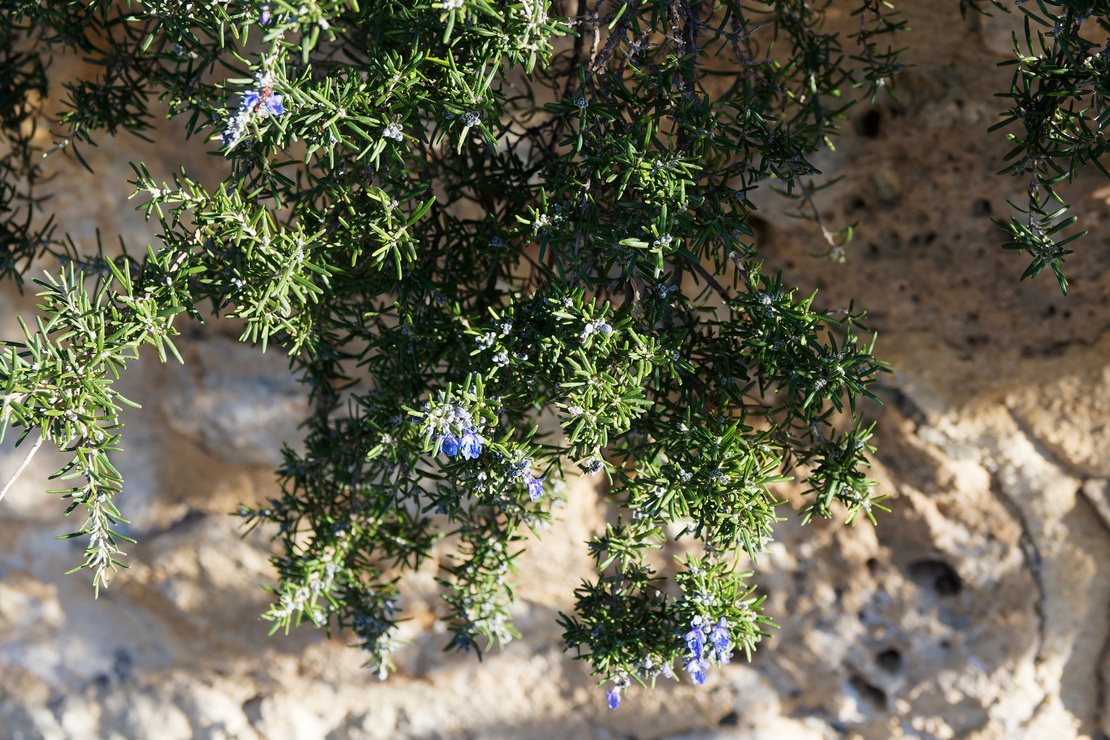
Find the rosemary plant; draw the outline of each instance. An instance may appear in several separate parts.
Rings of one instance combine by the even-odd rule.
[[[405,574],[438,556],[450,648],[479,653],[516,636],[510,619],[516,559],[526,539],[552,526],[569,476],[588,476],[605,485],[614,516],[587,546],[598,570],[561,617],[566,647],[589,661],[615,708],[625,687],[683,669],[696,684],[738,650],[749,655],[771,624],[738,561],[756,558],[773,538],[778,508],[770,484],[798,476],[809,496],[802,518],[871,516],[880,498],[866,472],[872,432],[855,407],[882,370],[860,310],[823,310],[815,296],[764,270],[748,223],[753,189],[774,186],[818,222],[820,251],[841,260],[849,233],[830,233],[820,222],[811,155],[832,143],[848,106],[895,81],[902,19],[884,0],[843,0],[855,18],[849,35],[825,28],[827,2],[710,0],[279,0],[206,3],[7,2],[0,13],[0,272],[20,284],[33,271],[42,314],[0,353],[4,427],[37,449],[44,439],[72,456],[57,474],[87,546],[84,561],[99,589],[122,562],[125,518],[112,501],[124,482],[110,460],[121,453],[119,373],[148,345],[177,359],[175,320],[237,318],[257,351],[285,352],[310,401],[302,452],[285,449],[278,499],[240,509],[245,525],[271,531],[282,545],[269,620],[284,631],[303,622],[356,635],[373,671],[390,670]],[[1106,2],[1021,4],[1029,19],[1006,125],[1024,124],[1010,171],[1031,174],[1029,217],[1007,225],[1016,246],[1059,273],[1061,213],[1047,211],[1053,183],[1103,154],[1107,55],[1083,34],[1106,25]],[[79,54],[100,67],[97,77],[65,82],[67,111],[50,124],[59,157],[119,132],[202,138],[227,167],[223,183],[207,188],[183,165],[170,182],[157,182],[142,163],[133,164],[132,196],[160,231],[157,244],[113,252],[57,235],[45,199],[51,188],[34,145],[52,55]],[[657,552],[669,540],[682,540],[684,556],[668,563]],[[157,125],[149,105],[158,98],[170,119]]]

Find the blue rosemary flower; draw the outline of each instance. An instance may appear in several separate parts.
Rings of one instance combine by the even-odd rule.
[[[537,501],[542,496],[543,492],[542,484],[546,477],[542,477],[540,478],[533,478],[528,480],[527,484],[529,492],[530,501]]]
[[[606,695],[608,702],[608,709],[615,709],[619,707],[621,701],[620,688],[615,688],[615,689],[608,691]]]
[[[443,437],[441,447],[442,451],[450,457],[454,458],[458,453],[462,442],[457,436],[450,432],[447,432]]]
[[[701,659],[703,650],[705,645],[705,636],[700,625],[700,617],[695,616],[693,620],[691,629],[684,637],[687,647],[696,659]]]
[[[708,661],[692,656],[685,663],[685,670],[690,673],[693,683],[697,685],[704,684],[706,677],[706,671],[709,666]]]
[[[473,429],[468,429],[461,438],[459,449],[465,459],[469,460],[477,458],[481,452],[483,440]]]
[[[716,652],[716,656],[718,664],[723,665],[729,664],[731,654],[729,634],[727,630],[726,618],[722,617],[710,633],[709,640]]]
[[[239,108],[257,112],[263,112],[276,117],[285,113],[282,101],[282,95],[273,93],[271,87],[267,86],[258,91],[252,89],[244,94]]]
[[[229,120],[221,138],[225,146],[232,147],[243,138],[250,122],[255,115],[270,115],[275,117],[283,115],[285,111],[282,101],[282,95],[273,93],[272,79],[269,75],[259,74],[257,78],[258,89],[248,91],[241,96],[237,112]]]

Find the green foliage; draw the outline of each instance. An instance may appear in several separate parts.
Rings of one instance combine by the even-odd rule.
[[[1110,174],[1100,159],[1108,150],[1105,132],[1110,121],[1110,45],[1106,40],[1110,30],[1110,4],[1106,1],[1035,2],[1017,6],[1024,15],[1024,47],[1018,37],[1014,37],[1015,59],[1004,64],[1016,67],[1010,91],[1012,106],[990,130],[1005,129],[1020,122],[1023,132],[1006,134],[1015,146],[1005,157],[1012,162],[1003,172],[1028,178],[1028,200],[1024,207],[1012,204],[1025,218],[1012,217],[1008,224],[998,223],[1012,239],[1004,248],[1028,252],[1033,259],[1021,278],[1034,277],[1048,266],[1056,277],[1062,292],[1066,293],[1067,283],[1061,267],[1065,257],[1073,251],[1064,247],[1087,232],[1064,236],[1060,232],[1078,219],[1065,216],[1069,206],[1053,187],[1063,181],[1071,182],[1081,168],[1091,165],[1109,179]]]
[[[85,563],[100,586],[119,562],[126,521],[111,501],[123,484],[109,458],[120,450],[118,372],[146,344],[173,355],[174,316],[241,319],[244,341],[286,352],[311,404],[302,453],[285,449],[280,498],[240,510],[245,523],[273,533],[283,546],[269,619],[277,630],[303,623],[355,633],[374,671],[389,670],[406,574],[437,558],[451,648],[480,653],[517,636],[510,618],[516,562],[526,540],[555,525],[569,475],[606,482],[615,520],[588,544],[598,577],[577,589],[575,611],[560,616],[567,644],[613,684],[611,707],[632,679],[646,684],[683,662],[697,682],[736,648],[749,654],[771,625],[737,561],[763,552],[779,519],[771,484],[798,476],[809,499],[801,518],[870,516],[879,498],[866,474],[872,431],[855,406],[884,368],[855,307],[830,312],[763,270],[748,225],[751,191],[768,184],[813,214],[830,257],[842,261],[848,233],[832,234],[820,222],[811,154],[832,141],[854,97],[873,96],[901,69],[893,37],[906,26],[887,1],[857,0],[858,31],[846,37],[824,30],[826,3],[719,0],[518,0],[324,1],[204,3],[15,2],[3,10],[0,187],[4,273],[16,279],[45,264],[40,320],[0,353],[5,425],[48,440],[74,457],[57,475],[77,483],[59,492],[87,517],[73,535],[88,538]],[[223,183],[207,188],[183,166],[166,184],[134,164],[133,196],[162,233],[141,258],[56,238],[42,201],[43,175],[32,141],[52,55],[77,53],[102,70],[95,79],[70,81],[52,152],[73,153],[116,131],[204,137],[228,166]],[[1018,60],[1011,122],[1026,123],[1010,171],[1033,173],[1028,220],[1009,226],[1018,247],[1060,274],[1062,212],[1046,213],[1052,185],[1102,154],[1106,54],[1079,34],[1088,20],[1105,29],[1104,9],[1038,2],[1029,20],[1048,27]],[[155,125],[148,105],[155,97],[167,104],[171,122]],[[677,539],[689,553],[669,562],[658,553]]]

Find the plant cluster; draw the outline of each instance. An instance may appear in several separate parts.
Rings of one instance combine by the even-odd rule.
[[[1009,223],[998,223],[1012,240],[1004,248],[1027,252],[1032,259],[1022,278],[1034,277],[1049,266],[1065,294],[1068,286],[1062,268],[1064,258],[1073,251],[1064,247],[1087,233],[1060,233],[1079,219],[1075,216],[1066,216],[1069,206],[1053,186],[1064,181],[1071,182],[1082,168],[1092,165],[1110,180],[1110,172],[1100,160],[1109,149],[1105,133],[1110,120],[1110,2],[1040,1],[1017,5],[1024,16],[1024,46],[1015,34],[1015,58],[1003,64],[1015,67],[1009,96],[1012,102],[1003,119],[989,130],[1005,130],[1018,125],[1022,131],[1005,135],[1015,146],[1004,158],[1011,163],[1002,173],[1028,178],[1026,205],[1010,204],[1025,217],[1011,216]]]
[[[120,560],[127,522],[111,501],[123,482],[109,459],[120,450],[118,373],[147,344],[174,355],[175,317],[240,319],[245,341],[285,352],[311,403],[302,452],[285,449],[278,499],[240,509],[245,524],[271,530],[283,545],[269,618],[277,630],[303,623],[354,633],[374,670],[385,676],[397,638],[403,575],[436,558],[452,649],[478,653],[512,639],[513,577],[524,540],[552,526],[570,475],[605,481],[614,517],[588,545],[598,576],[576,589],[574,609],[560,617],[568,649],[589,660],[615,708],[630,682],[650,683],[682,666],[696,684],[739,649],[749,654],[771,625],[737,561],[765,551],[778,518],[771,484],[797,475],[809,496],[802,518],[870,515],[878,499],[866,474],[872,430],[855,408],[883,368],[856,308],[826,310],[762,268],[748,223],[753,189],[771,184],[818,222],[828,257],[842,259],[849,232],[830,233],[820,222],[811,154],[831,143],[853,95],[876,95],[901,69],[893,38],[906,25],[884,0],[852,0],[858,30],[846,36],[825,29],[827,4],[782,0],[335,0],[193,3],[9,2],[0,16],[0,131],[9,152],[0,160],[1,270],[16,280],[43,265],[41,318],[0,354],[4,425],[70,452],[59,492],[86,519],[71,536],[87,538],[85,565],[100,587]],[[141,255],[60,239],[42,212],[43,171],[32,143],[52,55],[77,52],[102,70],[95,79],[70,81],[53,151],[76,156],[99,135],[124,131],[163,138],[171,128],[204,140],[228,165],[224,182],[207,188],[183,167],[166,183],[134,164],[133,195],[161,233]],[[1046,193],[1066,135],[1072,170],[1100,155],[1106,111],[1076,111],[1083,95],[1101,105],[1106,55],[1079,35],[1090,12],[1038,1],[1054,46],[1021,59],[1022,166]],[[1042,199],[1031,201],[1031,222],[1013,227],[1019,245],[1056,270]],[[681,560],[665,561],[657,551],[674,539],[687,545]],[[171,123],[154,126],[153,99],[167,107]]]

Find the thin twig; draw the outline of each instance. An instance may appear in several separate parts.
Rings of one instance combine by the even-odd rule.
[[[8,491],[22,473],[42,444],[44,437],[41,433],[39,437],[10,478],[6,484],[0,492],[0,503]]]
[[[829,247],[829,251],[825,256],[832,259],[843,261],[844,253],[844,248],[836,243],[834,235],[826,226],[814,199],[816,193],[814,189],[806,186],[798,172],[798,167],[791,161],[788,165],[794,182],[801,191],[801,198],[804,203],[808,204],[813,213],[813,220],[819,228],[826,243]]]
[[[716,279],[697,262],[688,259],[687,262],[697,274],[703,278],[726,302],[731,301],[731,296],[727,290],[719,284]]]

